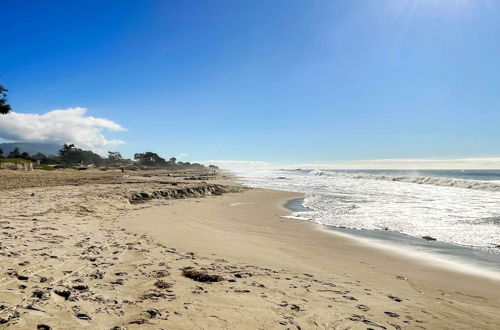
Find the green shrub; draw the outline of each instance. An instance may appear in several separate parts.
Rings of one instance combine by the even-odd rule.
[[[18,158],[0,158],[0,162],[9,163],[32,163],[32,161],[24,159]]]
[[[34,165],[34,169],[38,169],[50,171],[56,170],[57,169],[52,166],[46,165],[41,164],[43,165]]]

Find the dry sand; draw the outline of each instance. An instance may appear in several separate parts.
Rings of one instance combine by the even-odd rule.
[[[118,172],[99,173],[53,172],[16,173],[12,171],[1,171],[0,179],[14,188],[19,181],[24,188],[1,190],[0,251],[0,328],[25,329],[59,329],[78,328],[101,329],[204,329],[208,328],[291,329],[329,328],[336,329],[416,329],[496,329],[500,323],[500,282],[421,263],[409,257],[377,249],[350,238],[325,232],[319,226],[301,221],[280,218],[289,212],[280,205],[297,194],[257,189],[202,198],[172,199],[176,197],[198,197],[206,191],[220,193],[215,183],[230,186],[231,191],[239,190],[227,179],[212,181],[193,173],[178,173],[168,177],[166,172],[130,173],[125,178]],[[198,282],[182,275],[183,270],[197,270],[212,276],[217,282]]]

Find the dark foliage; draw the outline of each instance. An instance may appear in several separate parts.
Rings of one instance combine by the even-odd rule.
[[[8,155],[8,158],[20,158],[21,156],[21,152],[20,154],[19,148],[15,148],[15,149],[11,151]]]
[[[73,144],[64,144],[63,148],[58,152],[59,156],[60,162],[64,164],[81,164],[86,165],[93,164],[97,166],[104,164],[104,159],[97,154],[91,151],[78,148]]]
[[[183,276],[199,282],[217,282],[224,281],[222,277],[218,275],[212,275],[202,271],[192,270],[183,270],[182,274]]]
[[[126,161],[125,160],[122,156],[120,152],[116,152],[108,151],[108,155],[107,162],[109,165],[122,164]]]
[[[74,144],[64,144],[62,148],[57,152],[57,156],[48,156],[40,152],[31,155],[27,152],[21,152],[19,147],[15,147],[8,155],[8,158],[19,158],[29,160],[39,164],[40,168],[52,169],[63,168],[76,168],[83,169],[82,166],[90,165],[101,166],[120,167],[124,170],[136,170],[140,168],[137,165],[154,168],[160,168],[172,170],[197,169],[207,169],[204,165],[196,163],[184,162],[177,162],[177,158],[171,157],[168,161],[153,152],[136,153],[134,156],[135,162],[129,159],[123,158],[120,152],[116,152],[108,151],[108,158],[103,158],[99,155],[89,150],[84,150],[75,146]],[[0,159],[4,156],[2,149],[0,149]],[[56,165],[54,166],[46,166],[48,165]],[[213,166],[209,168],[217,168]]]
[[[10,112],[11,111],[11,107],[7,102],[7,91],[9,90],[5,89],[1,84],[0,87],[0,114],[6,114]]]
[[[148,152],[142,153],[137,153],[134,155],[134,159],[141,165],[147,166],[158,167],[165,167],[167,166],[167,162],[166,160],[155,153],[146,151]]]

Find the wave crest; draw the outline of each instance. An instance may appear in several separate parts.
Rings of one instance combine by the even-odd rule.
[[[387,181],[402,182],[409,183],[451,187],[488,191],[495,192],[500,192],[500,184],[495,182],[489,181],[465,179],[446,178],[440,177],[416,176],[400,176],[380,174],[354,173],[328,172],[319,170],[314,170],[308,173],[309,175],[318,176],[343,177],[355,179],[366,179]]]

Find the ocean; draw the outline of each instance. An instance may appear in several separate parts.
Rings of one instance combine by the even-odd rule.
[[[329,229],[380,241],[403,248],[442,255],[464,262],[487,267],[500,272],[500,170],[437,170],[431,171],[369,170],[247,170],[236,173],[247,186],[305,193],[305,198],[301,200],[291,201],[288,206],[293,212],[291,218],[310,221],[327,226]]]

